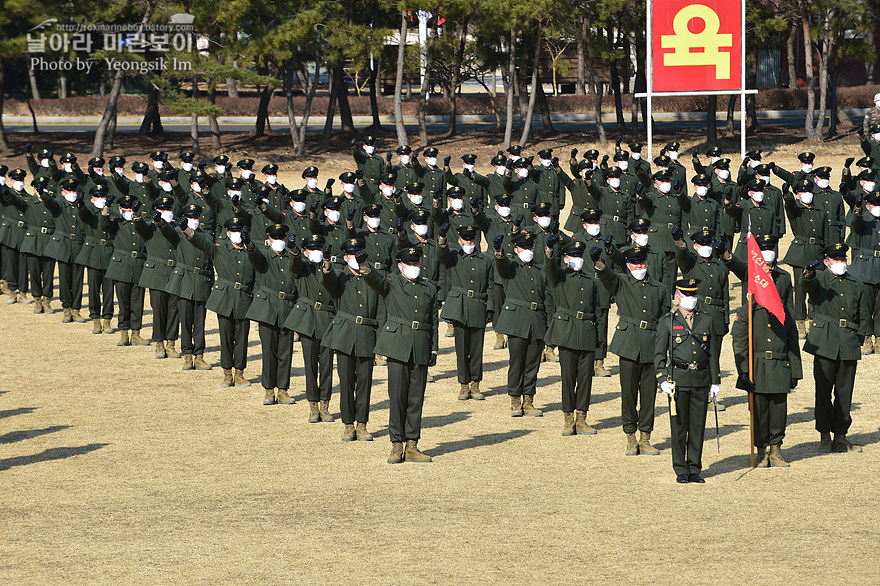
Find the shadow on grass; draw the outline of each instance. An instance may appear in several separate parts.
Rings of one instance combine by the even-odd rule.
[[[497,433],[491,433],[478,435],[471,438],[442,443],[431,449],[425,451],[425,453],[433,457],[471,448],[498,444],[525,436],[533,432],[535,430],[525,430],[521,429]]]
[[[17,415],[26,414],[33,412],[38,408],[34,407],[20,407],[20,408],[5,410],[0,411],[0,419]]]
[[[0,459],[0,470],[7,470],[16,466],[21,466],[56,460],[66,459],[75,456],[86,454],[110,445],[106,443],[97,443],[74,447],[51,448],[34,455]]]
[[[70,428],[72,426],[66,425],[62,425],[60,426],[53,426],[41,429],[34,429],[11,432],[1,435],[0,436],[0,444],[9,444],[60,431]]]

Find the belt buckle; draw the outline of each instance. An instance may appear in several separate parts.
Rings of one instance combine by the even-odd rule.
[[[196,276],[197,275],[201,274],[201,269],[198,267],[193,267],[193,272]]]
[[[334,263],[338,262],[337,261],[337,257],[336,255],[332,255],[330,258],[330,261]]]
[[[711,305],[712,303],[712,299],[710,296],[706,296],[704,300],[704,303]]]
[[[641,320],[639,324],[639,328],[646,331],[648,323],[644,320]]]
[[[467,290],[467,296],[468,298],[472,298],[476,295],[475,294],[474,290]]]
[[[166,266],[172,267],[175,265],[175,261],[172,259],[168,259],[166,264],[168,265]]]
[[[375,262],[374,265],[374,269],[377,270],[381,270],[382,268],[382,263],[380,262]]]
[[[873,253],[874,257],[880,257],[880,250],[874,250]]]
[[[616,215],[612,217],[613,221],[617,222],[619,221],[619,217],[620,216]]]
[[[576,319],[581,320],[585,319],[584,318],[584,312],[582,311],[577,311],[575,315]]]
[[[692,362],[687,365],[688,370],[697,370],[697,364],[694,362]]]
[[[359,325],[363,324],[363,320],[364,320],[363,316],[356,316],[355,319],[355,323]]]
[[[420,329],[419,326],[420,325],[418,321],[413,321],[411,324],[411,329],[415,330],[419,330]]]
[[[529,310],[537,311],[538,307],[538,306],[537,302],[530,302],[529,308],[531,309]]]
[[[847,327],[847,320],[845,319],[840,319],[839,322],[839,327],[841,327],[843,328]]]
[[[137,258],[138,256],[138,255],[137,251],[132,251],[131,254],[131,258]]]
[[[106,246],[107,242],[107,240],[105,239],[100,239],[99,242],[101,246]]]
[[[43,228],[42,226],[40,230],[42,234],[47,234],[48,232],[48,228],[44,226]]]
[[[70,234],[69,237],[70,240],[76,240],[77,236],[76,234]]]
[[[25,226],[25,223],[22,221],[18,221],[17,224],[19,228],[21,228]]]
[[[670,223],[667,224],[667,229],[671,230],[674,226],[674,224]]]
[[[314,309],[319,310],[322,308],[322,303],[316,301],[314,304]]]
[[[808,243],[812,245],[812,244],[816,244],[816,238],[814,237],[809,237],[808,239]]]
[[[773,359],[773,352],[771,351],[765,351],[765,359],[769,359],[767,360]]]
[[[234,282],[233,287],[235,290],[239,290],[243,287],[242,286],[241,282]]]
[[[282,291],[279,291],[278,294],[278,299],[283,300],[287,299],[286,298],[286,293]]]

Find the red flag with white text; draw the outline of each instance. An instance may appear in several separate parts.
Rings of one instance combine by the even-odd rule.
[[[785,319],[784,307],[769,268],[765,262],[759,246],[753,235],[749,233],[747,237],[748,249],[748,270],[747,274],[748,280],[748,293],[752,294],[756,302],[765,308],[784,325]]]

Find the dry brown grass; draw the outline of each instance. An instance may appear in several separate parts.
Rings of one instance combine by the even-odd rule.
[[[494,336],[487,334],[485,388],[492,393],[484,402],[458,402],[451,339],[441,337],[441,355],[425,401],[422,448],[435,458],[434,464],[388,466],[386,371],[377,367],[370,427],[378,437],[374,443],[341,444],[341,423],[308,425],[300,351],[294,356],[293,406],[262,407],[262,388],[220,389],[221,372],[181,372],[179,360],[154,360],[150,348],[117,348],[115,335],[92,335],[87,324],[60,324],[60,315],[32,315],[30,306],[0,304],[0,424],[0,480],[4,538],[0,543],[0,572],[5,583],[478,583],[545,582],[708,583],[877,582],[878,522],[877,491],[880,403],[872,389],[880,380],[879,356],[860,362],[851,437],[866,450],[856,455],[818,455],[813,413],[812,361],[805,355],[805,379],[790,397],[788,430],[784,450],[792,468],[749,470],[746,396],[733,388],[730,343],[724,343],[722,396],[729,408],[720,414],[721,454],[715,453],[714,420],[710,412],[704,456],[705,486],[676,485],[671,466],[667,406],[659,396],[654,438],[662,456],[626,458],[619,422],[619,377],[595,379],[589,420],[600,429],[597,436],[562,438],[558,362],[541,365],[537,404],[546,410],[543,418],[510,419],[505,391],[507,352],[490,349]],[[219,362],[216,319],[209,313],[208,361]],[[781,149],[776,161],[792,167],[799,146]],[[821,148],[820,155],[839,165],[842,153]],[[340,171],[349,166],[347,157],[321,167]],[[251,328],[251,355],[260,354],[256,328]],[[252,358],[246,374],[257,379],[259,358]]]

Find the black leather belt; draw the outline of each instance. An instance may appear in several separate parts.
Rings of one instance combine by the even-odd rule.
[[[678,369],[698,371],[704,370],[708,368],[708,364],[700,364],[695,362],[685,363],[677,362],[673,362],[673,366]]]

